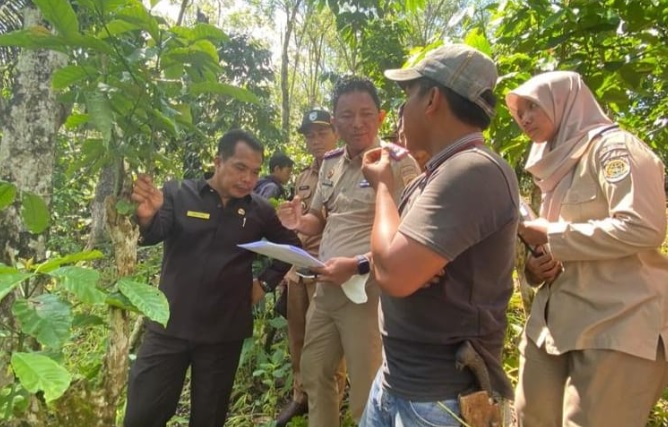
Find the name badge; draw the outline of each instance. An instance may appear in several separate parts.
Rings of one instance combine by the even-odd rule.
[[[209,213],[193,211],[187,211],[187,216],[190,217],[202,219],[206,219],[206,220],[210,219],[210,215]]]

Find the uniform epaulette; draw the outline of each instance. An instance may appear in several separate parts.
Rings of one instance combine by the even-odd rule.
[[[394,143],[383,141],[381,141],[381,147],[388,149],[391,157],[395,160],[401,160],[409,154],[408,150],[404,147]]]
[[[344,153],[345,147],[341,147],[336,149],[329,151],[324,154],[323,159],[329,159],[334,158],[340,156]]]

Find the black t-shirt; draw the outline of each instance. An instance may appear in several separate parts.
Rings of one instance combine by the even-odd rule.
[[[237,244],[255,241],[265,238],[273,242],[300,246],[300,242],[295,233],[283,227],[277,217],[274,208],[262,197],[252,194],[240,199],[231,199],[223,209],[219,195],[204,179],[167,182],[163,188],[164,204],[148,227],[141,229],[141,245],[151,245],[164,241],[164,252],[160,282],[160,288],[165,294],[170,304],[170,318],[166,329],[154,322],[149,322],[149,328],[157,332],[184,339],[202,342],[217,342],[241,340],[252,335],[251,291],[252,287],[252,263],[255,257],[254,253],[238,247]],[[291,266],[275,260],[259,277],[274,288]]]
[[[506,326],[506,307],[512,292],[512,273],[514,266],[516,234],[519,214],[518,206],[519,192],[515,174],[507,163],[483,146],[437,155],[429,165],[428,172],[406,190],[403,199],[399,232],[428,247],[448,260],[442,280],[405,298],[396,298],[383,294],[381,327],[386,358],[384,369],[384,384],[396,394],[409,400],[430,401],[450,399],[477,385],[470,372],[456,370],[454,363],[456,349],[464,340],[469,340],[484,359],[491,375],[494,390],[511,398],[512,391],[501,367],[500,360]]]

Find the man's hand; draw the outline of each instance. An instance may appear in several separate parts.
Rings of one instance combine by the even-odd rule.
[[[549,221],[543,218],[538,218],[534,220],[521,222],[519,226],[518,233],[524,240],[528,244],[532,246],[539,246],[548,243],[548,234],[547,236]]]
[[[318,281],[328,282],[337,285],[341,285],[351,278],[355,274],[357,274],[357,262],[356,258],[340,257],[335,257],[327,261],[323,267],[309,268],[318,275]]]
[[[254,279],[253,278],[251,299],[252,305],[256,305],[265,295],[265,293],[258,279]]]
[[[152,180],[148,175],[140,174],[134,182],[131,196],[131,200],[137,203],[136,210],[136,215],[140,225],[144,225],[148,224],[158,211],[163,204],[164,200],[162,191],[155,187]]]
[[[379,148],[378,148],[367,151],[363,157],[362,172],[367,180],[374,189],[378,188],[379,183],[383,182],[391,192],[393,190],[394,182],[394,176],[392,170],[389,149]]]
[[[290,230],[296,230],[298,229],[303,215],[300,196],[295,196],[292,201],[285,202],[278,205],[277,210],[277,215],[283,226]]]
[[[545,282],[551,282],[559,275],[562,269],[562,264],[553,258],[551,254],[547,253],[544,248],[539,248],[536,249],[540,251],[540,255],[536,257],[529,255],[525,267],[528,273],[527,278],[532,284],[539,284]]]

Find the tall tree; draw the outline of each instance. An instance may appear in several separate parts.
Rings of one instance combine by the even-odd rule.
[[[20,262],[39,262],[46,258],[46,236],[44,232],[48,225],[48,207],[51,197],[56,135],[64,119],[50,83],[52,73],[66,64],[66,56],[56,52],[41,49],[20,52],[16,69],[15,85],[12,89],[13,96],[9,103],[0,114],[2,126],[2,137],[0,141],[0,179],[14,184],[20,195],[15,202],[0,212],[0,262],[6,265],[14,265]],[[0,340],[0,389],[13,380],[7,376],[10,351],[16,344],[11,338]],[[11,293],[0,302],[0,323],[14,329],[19,328],[11,311],[15,298]],[[29,5],[23,9],[24,27],[29,28],[42,23],[41,13],[33,6]],[[40,283],[34,283],[32,287],[40,287]],[[43,422],[33,417],[36,423]]]

